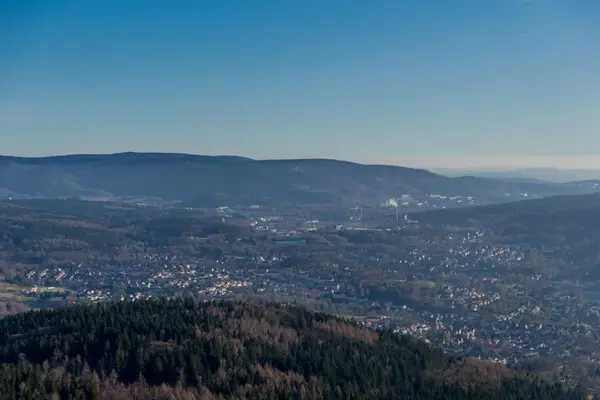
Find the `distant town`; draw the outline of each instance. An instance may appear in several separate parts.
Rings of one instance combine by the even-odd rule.
[[[576,358],[600,366],[600,353],[594,345],[599,333],[600,304],[593,293],[587,292],[579,282],[552,275],[551,270],[534,270],[526,276],[531,255],[519,245],[494,244],[485,229],[450,230],[436,231],[424,239],[429,249],[420,244],[404,249],[401,256],[393,249],[372,251],[376,244],[352,245],[362,234],[370,244],[369,235],[410,237],[416,229],[422,240],[424,227],[418,221],[419,214],[410,215],[396,211],[410,204],[431,204],[403,197],[382,202],[380,209],[349,208],[347,221],[321,221],[308,215],[304,217],[281,214],[252,206],[241,209],[222,207],[201,212],[248,231],[248,236],[222,237],[223,242],[213,255],[195,258],[170,251],[162,253],[132,252],[125,257],[99,262],[69,261],[68,253],[63,261],[29,269],[5,285],[4,289],[44,307],[111,301],[130,301],[159,297],[193,297],[206,300],[227,299],[267,300],[304,306],[333,313],[352,319],[370,329],[387,329],[421,338],[455,355],[479,358],[513,366],[541,357],[554,357],[570,362]],[[433,207],[443,207],[443,202],[475,200],[432,195]],[[554,372],[562,382],[571,382],[571,371],[559,365]],[[378,275],[370,280],[360,276],[356,266]],[[209,239],[203,237],[188,236],[185,242],[198,244]],[[331,246],[332,240],[343,238],[349,245]],[[380,223],[369,224],[362,221],[368,218],[380,218]]]

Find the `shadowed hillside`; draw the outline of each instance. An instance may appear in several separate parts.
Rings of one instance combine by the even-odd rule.
[[[423,170],[391,166],[365,165],[341,161],[320,159],[259,161],[246,158],[226,156],[202,156],[179,154],[142,153],[123,153],[110,155],[79,155],[36,158],[0,157],[0,195],[7,197],[62,197],[66,196],[123,197],[152,197],[185,202],[189,206],[210,207],[221,205],[276,203],[286,202],[298,204],[353,204],[357,203],[378,204],[383,200],[405,194],[421,199],[433,194],[452,196],[472,196],[480,203],[492,203],[512,200],[507,195],[519,196],[525,192],[538,197],[561,194],[584,193],[597,190],[592,183],[562,184],[539,182],[508,182],[490,179],[470,177],[449,178]]]
[[[488,230],[498,242],[536,250],[536,254],[565,262],[566,266],[560,272],[572,278],[589,279],[600,277],[600,258],[597,250],[600,245],[600,194],[589,194],[587,195],[557,196],[540,199],[458,209],[450,209],[413,214],[414,218],[422,224],[442,225],[456,227],[479,227]]]

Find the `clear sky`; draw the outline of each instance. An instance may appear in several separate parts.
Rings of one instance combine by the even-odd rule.
[[[152,151],[242,155],[257,158],[324,157],[366,162],[437,167],[549,165],[579,167],[600,165],[600,83],[600,0],[144,0],[0,0],[0,154],[32,156],[74,153],[105,153],[125,151]]]

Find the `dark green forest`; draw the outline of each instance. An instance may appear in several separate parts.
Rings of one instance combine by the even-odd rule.
[[[3,318],[0,322],[0,389],[1,399],[420,399],[503,399],[582,399],[584,395],[580,390],[546,382],[529,375],[521,375],[502,366],[480,361],[451,358],[423,342],[386,331],[369,331],[343,319],[302,309],[279,305],[230,302],[196,302],[191,299],[162,299],[124,303],[108,303],[51,310],[32,311]]]

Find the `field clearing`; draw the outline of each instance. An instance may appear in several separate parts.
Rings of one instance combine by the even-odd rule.
[[[35,298],[28,294],[34,292],[32,293],[62,292],[67,293],[71,292],[70,290],[65,288],[59,287],[35,287],[5,283],[0,283],[0,299],[5,299],[10,298],[15,299],[22,298],[20,299],[30,300],[33,298]]]
[[[32,291],[35,287],[17,285],[13,284],[3,283],[0,286],[0,317],[5,315],[12,314],[16,312],[22,312],[33,309],[43,309],[60,307],[66,304],[62,297],[40,298]],[[58,287],[40,287],[36,288],[38,294],[57,292],[62,291],[69,294],[72,291]]]
[[[31,300],[31,298],[24,293],[30,290],[30,287],[19,285],[7,283],[0,283],[0,301],[4,301],[23,302]]]
[[[14,292],[19,292],[24,290],[28,290],[30,289],[28,286],[12,284],[10,283],[0,283],[0,292],[7,292],[5,291]]]
[[[8,301],[25,302],[31,299],[31,298],[26,296],[19,293],[10,292],[6,292],[0,291],[0,301]]]

